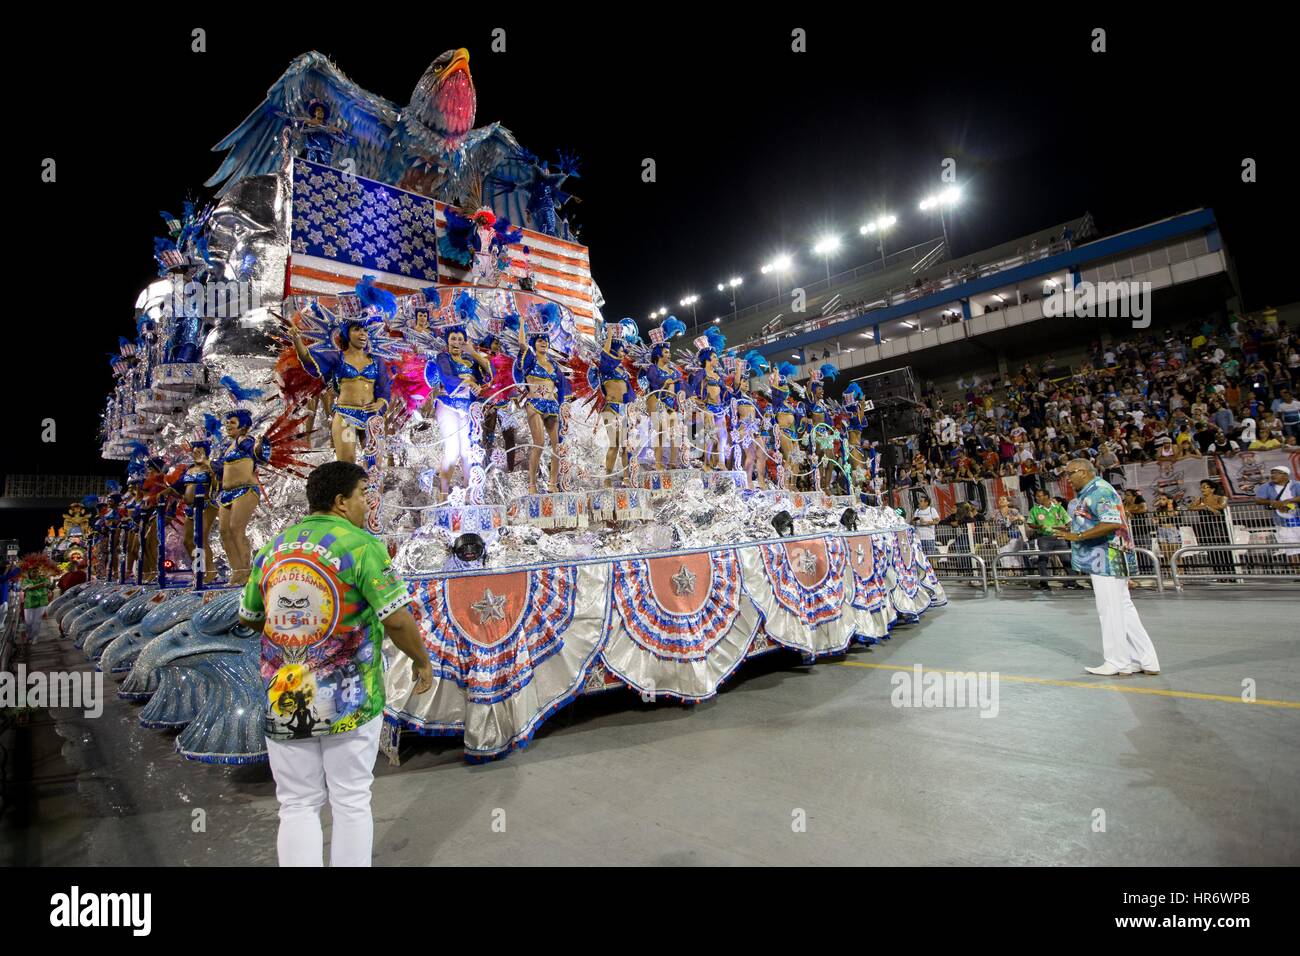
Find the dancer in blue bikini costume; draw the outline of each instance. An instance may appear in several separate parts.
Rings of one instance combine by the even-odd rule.
[[[514,372],[515,381],[526,386],[527,390],[524,405],[531,434],[531,446],[529,450],[528,469],[530,494],[537,494],[538,475],[543,446],[548,437],[552,453],[549,468],[549,491],[554,494],[558,489],[559,446],[562,439],[560,428],[560,410],[570,393],[569,383],[563,371],[549,352],[549,337],[543,333],[531,337]]]
[[[666,467],[670,469],[678,467],[678,434],[681,428],[680,414],[688,394],[685,381],[679,369],[671,363],[668,343],[659,343],[651,350],[651,363],[646,370],[646,377],[650,390],[646,397],[647,411],[651,419],[656,470],[664,468],[663,448],[667,444],[668,450]]]
[[[215,569],[211,559],[210,536],[218,522],[217,483],[216,474],[210,460],[211,442],[206,439],[189,443],[193,461],[179,480],[177,491],[183,495],[185,502],[184,544],[187,555],[194,561],[197,497],[202,494],[204,500],[202,545],[204,568],[209,574]]]
[[[252,414],[244,409],[236,409],[226,414],[224,424],[228,441],[214,463],[214,470],[219,480],[220,536],[231,570],[230,586],[246,584],[251,565],[252,551],[247,532],[247,527],[259,501],[260,489],[256,474],[257,465],[270,463],[271,445],[262,438],[255,439],[249,434],[252,424]]]
[[[352,321],[344,322],[336,336],[337,349],[323,346],[306,347],[298,329],[290,325],[290,332],[297,355],[305,370],[314,377],[321,379],[335,392],[331,430],[336,459],[356,463],[358,441],[364,448],[367,423],[374,415],[386,413],[391,397],[390,379],[385,363],[369,353],[369,327],[382,328],[382,321],[369,322]]]
[[[607,328],[605,341],[597,367],[601,392],[604,398],[604,407],[601,414],[602,422],[606,428],[608,443],[605,466],[606,475],[605,486],[613,486],[615,478],[615,464],[619,465],[618,479],[621,486],[625,464],[627,421],[625,412],[631,387],[629,374],[622,363],[625,351],[624,342],[615,335],[620,327],[611,323]]]
[[[726,384],[719,368],[717,352],[712,348],[704,348],[698,353],[697,360],[700,366],[692,381],[692,390],[696,404],[706,413],[702,416],[704,447],[703,464],[704,470],[726,470],[725,453],[728,442]]]

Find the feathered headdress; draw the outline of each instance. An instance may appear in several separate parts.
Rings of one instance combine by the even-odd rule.
[[[821,378],[825,381],[834,381],[838,374],[838,370],[836,366],[830,363],[824,363],[820,368]]]
[[[454,298],[454,305],[458,317],[462,323],[471,323],[477,320],[478,301],[468,291],[462,291]]]
[[[670,315],[660,326],[665,340],[671,339],[675,337],[686,333],[686,328],[684,324],[674,316]]]
[[[755,349],[752,349],[743,355],[743,360],[749,367],[753,375],[760,375],[769,370],[771,366],[766,357]]]
[[[797,375],[799,370],[797,366],[787,361],[780,364],[777,370],[782,379],[792,378]]]
[[[354,288],[358,299],[364,308],[368,316],[386,318],[395,316],[397,311],[397,301],[395,296],[390,292],[374,285],[376,276],[371,275],[364,275],[361,281]]]

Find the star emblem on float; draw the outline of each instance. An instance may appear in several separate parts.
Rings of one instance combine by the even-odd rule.
[[[490,589],[486,589],[481,600],[471,605],[471,608],[479,614],[480,624],[484,624],[494,620],[505,620],[504,610],[506,599],[504,595],[495,595]]]
[[[818,559],[810,550],[802,549],[797,552],[793,562],[795,569],[800,573],[807,575],[815,573],[818,567]]]
[[[674,592],[677,596],[687,596],[692,595],[695,589],[696,579],[696,575],[693,573],[683,564],[677,573],[670,578]]]

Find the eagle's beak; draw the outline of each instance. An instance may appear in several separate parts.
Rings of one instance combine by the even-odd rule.
[[[456,50],[451,62],[443,74],[444,80],[454,72],[458,71],[462,71],[468,76],[470,72],[469,69],[469,53],[467,49],[461,48]]]

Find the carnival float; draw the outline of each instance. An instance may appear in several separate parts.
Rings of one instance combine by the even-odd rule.
[[[65,592],[49,609],[64,634],[121,684],[120,697],[142,703],[142,726],[177,731],[177,751],[190,760],[237,764],[265,759],[259,635],[237,624],[237,605],[253,553],[305,510],[304,478],[315,465],[338,457],[367,469],[370,532],[382,539],[418,601],[417,616],[434,663],[434,689],[415,696],[408,667],[388,668],[385,750],[395,758],[399,733],[462,736],[469,759],[495,758],[527,744],[547,716],[582,695],[628,688],[645,698],[694,703],[711,697],[747,658],[787,649],[806,662],[888,637],[891,628],[946,600],[923,552],[897,513],[879,506],[874,450],[864,436],[868,406],[853,385],[834,401],[824,395],[835,369],[772,367],[757,353],[738,355],[716,328],[690,341],[675,317],[643,333],[632,319],[610,320],[569,206],[579,164],[573,155],[542,162],[499,123],[475,127],[476,101],[466,50],[437,57],[404,107],[364,90],[318,52],[297,58],[248,117],[220,143],[213,201],[186,200],[154,243],[159,273],[135,302],[135,330],[110,357],[115,385],[102,414],[103,457],[125,462],[125,481],[88,500],[65,535],[86,557],[92,579]]]

